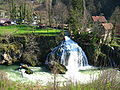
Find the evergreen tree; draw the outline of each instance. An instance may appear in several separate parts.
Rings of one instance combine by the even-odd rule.
[[[18,12],[19,10],[18,14],[18,18],[19,22],[17,23],[21,24],[27,22],[25,23],[30,24],[32,21],[32,14],[33,8],[32,10],[33,6],[32,8],[32,3],[29,3],[25,0],[21,0],[23,1],[19,1],[18,4]]]
[[[120,6],[117,6],[114,11],[110,19],[112,23],[116,24],[120,24]]]
[[[17,14],[15,13],[17,13],[17,9],[16,0],[8,0],[9,6],[9,11],[10,17],[13,21],[14,20],[17,18]]]
[[[71,30],[73,34],[77,34],[78,32],[82,27],[82,23],[84,10],[83,4],[83,0],[73,0],[71,1],[72,7],[72,9],[70,11],[70,30]]]
[[[9,8],[8,10],[10,15],[10,19],[14,20],[13,21],[17,19],[18,19],[18,23],[20,24],[24,21],[26,21],[29,25],[31,23],[32,19],[33,8],[32,3],[29,2],[29,3],[25,0],[8,0],[7,3],[7,4]]]

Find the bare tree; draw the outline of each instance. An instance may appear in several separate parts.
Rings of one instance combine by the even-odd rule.
[[[28,63],[32,65],[33,66],[40,64],[39,63],[38,54],[40,53],[39,50],[38,43],[37,43],[35,35],[31,35],[33,34],[30,35],[26,37],[26,42],[23,56],[23,61]]]
[[[46,9],[48,18],[49,26],[51,26],[52,20],[51,13],[52,15],[52,0],[46,0],[45,5],[46,3]]]
[[[62,25],[63,28],[63,23],[64,25],[67,21],[69,17],[69,13],[66,5],[60,1],[59,1],[54,5],[53,10],[53,19],[55,23],[61,25]],[[57,26],[58,25],[56,25],[56,26]]]

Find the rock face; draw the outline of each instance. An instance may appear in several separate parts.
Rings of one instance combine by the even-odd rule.
[[[12,64],[12,59],[10,55],[6,53],[3,54],[4,60],[3,59],[4,64],[6,61],[8,64],[8,65]]]
[[[1,44],[2,44],[0,47],[0,64],[3,64],[10,65],[19,60],[22,54],[21,52],[22,48],[21,50],[22,46],[18,43],[17,43],[12,44],[14,43],[10,44],[5,43],[7,44],[0,43]]]
[[[38,66],[44,63],[46,58],[46,56],[52,47],[53,47],[60,42],[57,41],[60,41],[61,37],[57,37],[53,36],[50,37],[46,36],[34,35],[34,39],[30,39],[33,37],[29,35],[21,35],[19,36],[12,36],[7,39],[6,38],[5,36],[0,36],[0,64],[10,65],[16,62],[20,62],[24,63],[23,62],[33,66]],[[33,40],[35,41],[32,41]]]

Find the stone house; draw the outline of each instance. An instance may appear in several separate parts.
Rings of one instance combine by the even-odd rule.
[[[113,25],[113,24],[108,22],[104,16],[92,16],[92,19],[94,24],[97,23],[100,25],[104,33],[102,36],[103,36],[103,40],[105,41],[106,40],[110,40],[111,38],[112,30],[114,26]]]

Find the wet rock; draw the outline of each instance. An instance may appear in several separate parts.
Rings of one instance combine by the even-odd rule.
[[[51,61],[50,63],[49,61],[48,67],[49,65],[49,69],[54,73],[63,74],[65,74],[66,70],[67,71],[66,67],[62,65],[55,61]]]
[[[33,74],[33,71],[30,69],[28,69],[24,72],[27,74]]]
[[[20,67],[15,70],[24,69],[25,69],[25,73],[28,74],[33,74],[33,72],[29,67],[27,64],[22,64],[19,66]]]

